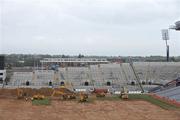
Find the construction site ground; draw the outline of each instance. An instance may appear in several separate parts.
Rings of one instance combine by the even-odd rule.
[[[52,100],[50,105],[44,106],[46,105],[35,106],[37,105],[32,105],[31,101],[20,100],[13,98],[2,98],[1,96],[0,101],[0,120],[180,120],[180,111],[178,110],[166,110],[161,108],[146,101],[136,100],[128,101],[124,101],[120,100],[118,101],[114,101],[102,100],[104,101],[97,100],[91,103],[79,103],[76,101],[68,101]]]

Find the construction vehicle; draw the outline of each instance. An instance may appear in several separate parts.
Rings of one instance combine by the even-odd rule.
[[[58,95],[61,99],[65,100],[70,99],[75,99],[76,98],[76,94],[72,91],[71,91],[68,89],[64,87],[60,87],[62,88],[54,89],[52,94],[51,97],[54,97],[56,95],[57,96]]]
[[[77,96],[79,98],[79,102],[86,102],[88,98],[88,94],[87,94],[83,92],[76,93],[73,91],[72,91],[66,87],[64,86],[60,86],[60,88],[58,88],[54,89],[52,94],[51,97],[57,96],[61,98],[63,100],[67,100],[76,99]]]
[[[38,95],[32,95],[34,96],[30,99],[33,100],[41,100],[45,99],[45,96],[40,94],[36,94]]]
[[[80,92],[79,95],[79,99],[80,97],[79,102],[86,102],[88,98],[88,94],[84,93],[85,92]]]
[[[20,99],[24,98],[25,96],[27,99],[27,94],[23,89],[19,88],[16,89],[17,93],[17,98]]]
[[[25,97],[25,100],[31,99],[32,100],[36,100],[34,99],[39,100],[45,99],[45,96],[41,94],[37,94],[32,96],[32,97],[29,96],[27,90],[26,90],[22,88],[18,88],[16,89],[17,91],[17,98],[20,99],[24,99]]]
[[[108,91],[107,89],[94,88],[94,89],[91,93],[96,95],[96,97],[105,97]]]
[[[120,96],[122,99],[128,99],[128,89],[127,91],[126,87],[122,87],[122,90]]]

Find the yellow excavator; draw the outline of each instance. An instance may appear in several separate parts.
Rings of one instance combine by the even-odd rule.
[[[76,99],[76,97],[79,97],[79,101],[82,102],[86,102],[88,98],[88,95],[82,92],[78,93],[76,93],[70,90],[63,86],[59,87],[61,88],[54,89],[52,95],[51,93],[51,97],[57,96],[61,98],[59,99],[66,100]]]
[[[45,99],[45,96],[41,94],[37,94],[32,96],[32,97],[29,96],[27,91],[25,89],[21,88],[17,88],[16,91],[17,89],[17,98],[19,99],[23,99],[24,97],[27,101],[29,97],[30,98],[32,99],[30,100],[36,100],[34,99],[38,100],[42,100]]]
[[[24,98],[26,95],[26,93],[22,90],[24,89],[18,88],[16,89],[17,93],[17,98],[20,99]]]
[[[128,99],[128,89],[126,87],[122,87],[122,90],[120,96],[122,99]]]
[[[45,99],[45,96],[40,94],[36,94],[38,95],[32,95],[34,96],[30,99],[33,100],[41,100]]]
[[[88,94],[81,92],[79,94],[79,99],[80,97],[79,102],[86,102],[88,98]]]
[[[61,97],[61,99],[66,100],[71,99],[75,99],[76,98],[76,94],[63,86],[59,87],[61,88],[55,89],[54,89],[52,94],[51,97],[53,97],[57,95]]]

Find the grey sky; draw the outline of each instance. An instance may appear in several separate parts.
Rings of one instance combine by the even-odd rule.
[[[155,55],[165,55],[165,44],[161,37],[161,29],[167,28],[177,20],[180,20],[180,0],[0,0],[1,14],[0,34],[1,32],[0,49],[0,53],[27,53],[36,54],[40,53],[45,54],[68,54],[72,55],[81,53],[87,55],[140,55],[144,56]],[[170,32],[170,55],[180,55],[180,33],[172,30]]]

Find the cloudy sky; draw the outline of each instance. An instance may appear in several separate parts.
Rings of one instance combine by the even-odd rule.
[[[153,55],[165,55],[165,43],[162,39],[161,34],[161,29],[167,28],[175,22],[175,21],[180,20],[180,0],[0,0],[0,15],[1,19],[0,30],[0,53],[17,53],[40,54],[38,53],[47,54],[65,54],[76,55],[80,53],[87,55],[121,55],[125,56],[134,55],[146,56]],[[168,41],[170,46],[170,54],[174,56],[180,55],[180,32],[170,30],[170,41]]]

